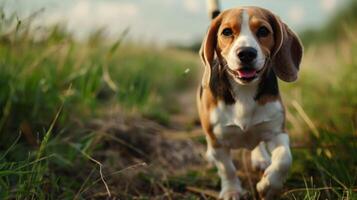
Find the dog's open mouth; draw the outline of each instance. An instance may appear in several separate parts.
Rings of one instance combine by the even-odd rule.
[[[257,71],[256,69],[250,68],[240,68],[242,69],[234,70],[229,69],[230,73],[234,75],[235,77],[236,78],[241,80],[245,82],[249,82],[253,80],[257,77],[258,73],[262,70]]]

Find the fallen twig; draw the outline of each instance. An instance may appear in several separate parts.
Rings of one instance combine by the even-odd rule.
[[[82,152],[85,157],[86,157],[97,164],[98,166],[99,164],[99,170],[100,176],[102,181],[105,186],[108,196],[109,197],[111,197],[111,194],[108,186],[105,180],[103,175],[102,168],[103,165],[98,161],[91,157],[87,154],[84,152]]]
[[[330,190],[346,190],[345,188],[341,187],[322,187],[320,188],[298,188],[289,190],[283,193],[282,196],[286,196],[292,193],[299,192],[303,192],[307,190],[317,191]],[[357,188],[353,188],[351,189],[353,192],[357,192]]]
[[[202,189],[195,187],[191,186],[187,186],[186,189],[187,190],[194,193],[203,194],[210,197],[217,199],[219,199],[219,196],[217,192],[212,190]]]

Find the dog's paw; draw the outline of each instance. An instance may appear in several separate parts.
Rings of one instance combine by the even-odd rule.
[[[274,197],[278,194],[282,187],[282,183],[279,181],[275,180],[275,181],[270,179],[266,176],[263,176],[261,180],[257,183],[256,188],[258,192],[261,199],[264,200],[269,200],[274,199]]]
[[[233,191],[224,191],[224,192],[222,191],[219,196],[219,199],[226,200],[239,200],[240,198],[240,192],[232,190]]]
[[[222,189],[219,195],[219,199],[228,200],[243,200],[248,199],[248,192],[240,187],[225,187],[227,188],[222,188]]]
[[[248,192],[240,188],[238,189],[223,190],[220,192],[219,199],[226,200],[244,200],[248,198]]]
[[[246,191],[241,188],[241,186],[237,185],[231,185],[229,186],[223,187],[220,193],[219,198],[219,199],[228,200],[235,200],[244,199],[245,195],[246,195]]]
[[[269,179],[268,179],[264,177],[257,183],[256,188],[261,198],[265,196],[266,196],[267,192],[269,191],[270,185]]]

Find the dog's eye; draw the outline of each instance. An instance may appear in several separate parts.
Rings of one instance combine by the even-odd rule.
[[[256,34],[258,38],[259,37],[267,37],[270,33],[269,29],[267,27],[263,26],[259,28]]]
[[[222,32],[223,35],[226,36],[232,36],[233,32],[232,29],[228,28],[225,28]]]

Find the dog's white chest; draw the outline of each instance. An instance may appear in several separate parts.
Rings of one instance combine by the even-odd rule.
[[[280,102],[278,101],[271,102],[264,105],[260,105],[253,100],[251,100],[243,103],[238,101],[234,104],[230,105],[227,105],[222,102],[219,102],[217,107],[211,112],[211,122],[213,125],[228,126],[237,126],[244,132],[259,124],[273,120],[277,117],[281,115],[283,110]]]
[[[250,126],[256,124],[255,120],[256,114],[255,114],[258,108],[258,106],[254,100],[252,99],[247,99],[252,97],[243,97],[236,100],[238,101],[233,105],[227,107],[227,108],[231,114],[229,121],[230,121],[229,124],[225,124],[228,125],[235,125],[239,127],[242,131],[246,131]]]
[[[211,121],[213,128],[213,132],[221,144],[231,148],[237,148],[244,147],[250,149],[254,148],[260,141],[268,140],[281,131],[282,125],[284,118],[283,109],[281,103],[277,101],[267,103],[264,105],[260,105],[253,100],[250,104],[241,104],[241,101],[231,105],[226,105],[222,102],[219,102],[219,104],[215,109],[211,111]]]
[[[262,105],[257,102],[254,98],[256,94],[257,88],[256,90],[257,85],[250,86],[239,86],[233,87],[233,92],[235,95],[235,104],[226,104],[222,101],[218,101],[218,105],[210,112],[210,121],[213,128],[213,132],[221,143],[224,143],[233,148],[245,147],[250,148],[254,147],[259,141],[268,140],[276,134],[282,131],[282,127],[284,119],[284,113],[282,104],[279,100],[268,102]]]

